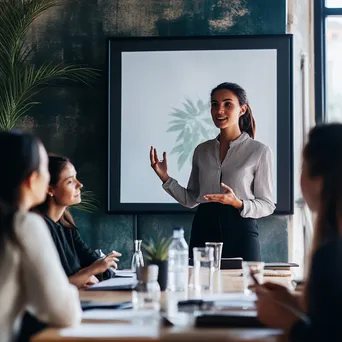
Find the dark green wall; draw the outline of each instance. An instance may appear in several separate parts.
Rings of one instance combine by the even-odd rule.
[[[129,215],[105,215],[107,186],[107,142],[106,79],[106,38],[116,36],[174,36],[241,34],[276,34],[285,33],[286,21],[286,0],[116,0],[68,0],[61,7],[51,10],[35,22],[29,36],[30,41],[34,49],[34,62],[39,63],[47,61],[65,61],[85,64],[102,70],[102,76],[92,89],[82,86],[72,86],[49,88],[40,97],[42,104],[29,116],[22,121],[22,128],[33,132],[41,137],[49,151],[66,155],[72,159],[78,170],[80,178],[87,188],[94,191],[102,203],[102,210],[94,215],[75,212],[76,220],[84,238],[94,247],[100,247],[106,251],[113,248],[123,252],[122,265],[127,267],[131,256],[133,232],[133,217]],[[265,260],[287,260],[287,219],[280,217],[271,217],[260,220],[260,231],[263,256]],[[144,238],[156,231],[163,230],[171,231],[174,225],[184,225],[188,237],[193,215],[150,215],[139,217],[139,236]]]

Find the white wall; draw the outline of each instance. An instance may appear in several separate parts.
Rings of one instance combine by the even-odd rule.
[[[298,203],[302,197],[300,187],[300,174],[302,158],[302,149],[308,132],[310,128],[314,123],[314,71],[313,38],[313,0],[288,0],[287,6],[288,14],[288,19],[287,32],[294,34],[294,192],[295,208],[294,215],[290,217],[288,230],[289,234],[288,240],[289,252],[289,261],[294,261],[298,263],[302,266],[298,272],[297,276],[300,277],[305,273],[305,264],[303,226],[303,217],[300,203]]]

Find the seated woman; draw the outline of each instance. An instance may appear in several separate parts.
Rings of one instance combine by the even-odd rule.
[[[285,287],[274,284],[266,284],[262,286],[258,286],[256,291],[258,296],[257,308],[260,321],[270,327],[283,329],[289,333],[290,341],[331,341],[342,340],[341,322],[342,310],[342,242],[341,238],[342,226],[342,124],[330,124],[313,128],[309,136],[309,140],[303,151],[303,165],[301,179],[301,184],[303,196],[311,210],[317,214],[312,253],[312,257],[309,275],[304,293],[303,301],[307,315],[305,319],[298,319],[300,306],[297,300]],[[286,308],[283,303],[297,309],[297,313]]]
[[[84,288],[99,281],[96,275],[100,278],[106,279],[115,274],[109,269],[112,267],[117,268],[117,259],[121,254],[114,251],[102,258],[91,249],[87,245],[82,239],[71,215],[68,209],[69,206],[77,204],[81,202],[81,188],[84,186],[77,180],[76,171],[72,163],[67,158],[50,154],[49,161],[50,183],[48,189],[48,195],[46,201],[41,205],[34,209],[42,214],[49,228],[61,260],[62,265],[68,277],[70,282],[80,288]]]
[[[0,132],[1,160],[2,165],[0,169],[0,305],[0,341],[12,341],[17,337],[23,312],[27,309],[45,323],[60,326],[68,326],[80,322],[81,312],[77,289],[69,283],[61,264],[49,231],[44,221],[39,215],[27,212],[34,206],[44,201],[49,180],[48,163],[48,156],[42,144],[35,138],[28,134]]]

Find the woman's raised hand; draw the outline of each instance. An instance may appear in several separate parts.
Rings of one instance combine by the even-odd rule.
[[[159,160],[156,149],[152,146],[151,145],[150,152],[150,158],[151,166],[158,176],[162,181],[164,183],[168,180],[169,176],[167,172],[167,165],[166,152],[163,152],[163,160],[161,161]]]

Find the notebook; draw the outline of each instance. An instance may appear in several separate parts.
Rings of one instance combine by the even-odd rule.
[[[88,288],[88,291],[120,291],[118,290],[126,291],[130,291],[134,289],[136,287],[137,283],[136,277],[116,277],[98,283],[93,285]]]
[[[289,270],[293,267],[299,267],[299,265],[295,263],[276,262],[275,262],[271,262],[269,263],[265,263],[264,269],[279,270]]]
[[[214,311],[203,312],[198,315],[195,320],[195,326],[199,328],[203,328],[236,327],[266,327],[257,319],[257,312],[254,310],[247,310],[245,311],[241,310],[235,311],[226,311],[222,312]]]

